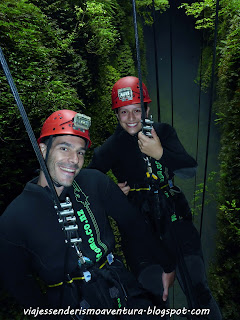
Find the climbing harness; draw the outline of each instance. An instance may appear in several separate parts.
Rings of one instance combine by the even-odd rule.
[[[73,281],[84,280],[87,282],[90,280],[91,280],[91,274],[88,275],[90,276],[86,278],[86,274],[83,275],[85,276],[79,277],[72,277],[68,280],[64,282],[68,284],[74,283],[73,282]],[[107,263],[110,265],[113,263],[114,259],[114,257],[112,253],[110,253],[107,255],[107,259],[102,263],[100,265],[98,268],[98,269],[102,269]],[[63,280],[62,282],[61,282],[54,284],[48,284],[48,287],[51,288],[60,286],[64,284]],[[90,260],[89,263],[93,264]],[[86,260],[86,257],[82,257],[85,258]]]

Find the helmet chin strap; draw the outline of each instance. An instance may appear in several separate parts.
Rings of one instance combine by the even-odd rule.
[[[58,188],[64,186],[60,184],[53,179],[52,180],[54,185]]]

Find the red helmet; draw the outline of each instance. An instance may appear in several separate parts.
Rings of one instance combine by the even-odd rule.
[[[141,103],[140,94],[139,78],[132,76],[128,76],[122,78],[115,83],[112,89],[112,109],[114,109],[122,107],[131,104],[136,104]],[[144,83],[142,83],[143,95],[143,101],[149,103],[152,101],[149,96],[147,88]]]
[[[91,122],[91,118],[82,114],[76,112],[71,110],[59,110],[50,115],[46,120],[43,125],[39,139],[38,138],[38,143],[41,143],[42,138],[50,136],[59,135],[75,135],[87,140],[89,148],[91,146],[91,142],[89,134],[89,129]]]

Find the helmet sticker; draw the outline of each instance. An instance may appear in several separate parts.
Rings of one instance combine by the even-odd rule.
[[[91,125],[91,119],[90,117],[83,114],[77,113],[74,118],[74,122],[73,129],[78,130],[80,130],[84,132],[85,130],[89,130],[89,129]]]
[[[133,100],[133,93],[131,88],[129,87],[124,88],[118,89],[118,96],[119,100],[124,101]]]

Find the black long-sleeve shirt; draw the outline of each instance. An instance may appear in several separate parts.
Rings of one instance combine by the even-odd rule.
[[[60,295],[61,287],[54,288],[47,298],[42,294],[36,281],[35,276],[47,284],[54,284],[64,281],[67,273],[71,276],[78,272],[78,258],[74,249],[65,243],[65,237],[55,211],[50,190],[37,185],[37,178],[27,184],[23,191],[8,207],[0,219],[0,253],[1,257],[0,276],[5,287],[18,301],[22,306],[53,306]],[[135,208],[129,204],[125,196],[116,185],[107,176],[96,170],[82,169],[74,181],[72,186],[64,189],[60,197],[65,201],[65,196],[69,196],[76,216],[79,229],[79,234],[82,239],[81,250],[83,254],[94,262],[101,261],[114,249],[114,236],[107,216],[113,217],[116,221],[122,236],[128,244],[127,250],[130,257],[134,251],[134,261],[129,261],[130,264],[134,264],[133,268],[144,262],[160,263],[166,272],[172,271],[173,266],[166,254],[149,232],[148,228]]]
[[[120,183],[127,181],[131,188],[135,185],[143,185],[146,178],[147,165],[139,148],[137,135],[130,135],[119,125],[118,125],[114,134],[106,140],[104,144],[94,150],[94,154],[91,162],[88,167],[91,168],[97,169],[104,173],[108,172],[110,168]],[[179,140],[176,133],[175,129],[166,123],[154,123],[154,127],[163,147],[163,153],[162,158],[158,161],[151,159],[152,170],[155,175],[159,176],[165,172],[165,168],[168,168],[170,174],[175,174],[181,177],[186,178],[194,176],[196,171],[197,163],[186,151]]]

